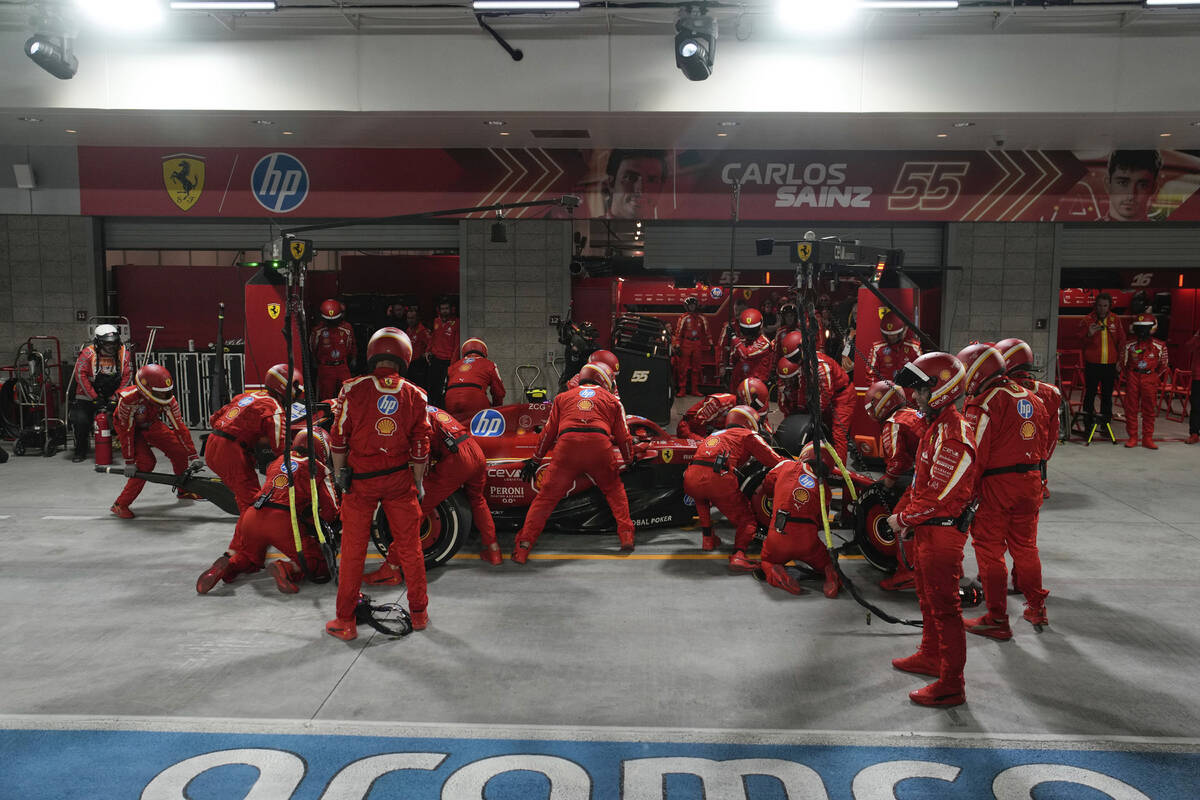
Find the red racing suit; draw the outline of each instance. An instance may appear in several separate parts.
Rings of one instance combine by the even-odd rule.
[[[672,343],[679,355],[676,378],[678,389],[678,394],[682,396],[690,377],[690,390],[693,395],[699,394],[698,387],[701,370],[701,354],[712,347],[705,317],[698,312],[688,312],[678,318],[674,331]]]
[[[1142,439],[1153,439],[1157,410],[1158,392],[1162,382],[1169,380],[1168,352],[1165,344],[1157,339],[1151,338],[1146,340],[1134,339],[1126,344],[1122,355],[1121,370],[1126,377],[1125,416],[1126,432],[1132,440],[1138,438],[1138,418],[1140,410]]]
[[[348,322],[342,321],[336,324],[327,323],[312,330],[310,334],[309,348],[312,353],[318,373],[318,387],[316,397],[323,398],[335,397],[343,381],[349,379],[351,375],[348,363],[356,354],[356,342],[352,327]]]
[[[596,385],[584,384],[578,388],[565,391],[555,397],[533,458],[537,462],[553,451],[537,496],[528,509],[525,521],[516,539],[516,544],[527,543],[532,550],[556,504],[567,494],[578,477],[586,473],[603,493],[616,521],[621,546],[633,545],[634,528],[624,487],[619,474],[620,464],[612,448],[615,444],[626,464],[632,461],[632,442],[621,403],[610,393]]]
[[[265,444],[277,456],[283,453],[286,446],[282,406],[267,391],[259,390],[240,394],[213,415],[210,420],[212,431],[205,444],[205,459],[208,466],[234,494],[240,512],[244,512],[254,501],[260,490],[254,453],[257,444]]]
[[[880,439],[885,461],[885,476],[895,479],[901,479],[913,472],[919,444],[928,426],[928,422],[924,414],[910,407],[902,407],[893,413],[883,426]]]
[[[1037,547],[1038,516],[1043,496],[1040,469],[1046,450],[1045,440],[1048,424],[1044,405],[1033,392],[1007,378],[965,402],[965,418],[975,431],[979,505],[971,532],[989,616],[995,621],[1006,621],[1008,574],[1005,558],[1006,549],[1012,556],[1014,573],[1019,576],[1018,586],[1031,607],[1042,608],[1047,593],[1042,588],[1041,565]]]
[[[460,422],[467,424],[476,413],[489,407],[501,405],[506,394],[494,362],[484,357],[472,355],[457,361],[448,368],[445,396],[446,409]],[[492,401],[489,405],[487,392],[490,388]]]
[[[774,352],[773,359],[773,363],[777,363],[778,359],[785,357],[782,344],[783,339],[788,333],[800,330],[799,325],[783,326],[782,324],[777,331],[773,341],[773,346]]]
[[[1047,415],[1046,442],[1046,452],[1042,461],[1048,461],[1056,448],[1059,437],[1059,418],[1062,401],[1062,394],[1056,385],[1034,379],[1026,376],[1015,379],[1018,384],[1027,389],[1034,392],[1042,402]]]
[[[684,475],[684,491],[694,500],[701,527],[711,529],[712,525],[710,506],[714,506],[735,526],[735,550],[745,550],[751,543],[757,530],[757,523],[749,501],[741,491],[735,470],[753,458],[770,469],[780,462],[781,458],[758,434],[746,428],[736,427],[718,431],[708,436],[697,449]]]
[[[883,380],[892,381],[898,371],[921,355],[921,349],[918,340],[907,338],[896,344],[892,344],[886,341],[877,342],[872,347],[867,360],[868,384]]]
[[[758,378],[765,383],[770,379],[773,369],[772,357],[774,353],[772,342],[760,334],[754,341],[748,342],[739,337],[732,350],[733,370],[730,386],[730,392],[736,391],[737,386],[747,378]]]
[[[572,389],[580,387],[580,379],[578,373],[569,379],[565,388]],[[618,387],[615,385],[610,391],[613,396],[619,400],[620,396]]]
[[[188,428],[182,418],[179,404],[173,396],[165,406],[147,399],[136,386],[129,386],[118,392],[113,424],[125,461],[134,463],[138,471],[151,472],[157,462],[150,446],[157,447],[166,454],[177,476],[187,468],[189,461],[198,457]],[[128,507],[144,488],[145,480],[130,478],[116,501],[118,505]]]
[[[358,599],[372,519],[378,506],[382,505],[393,539],[386,562],[403,570],[411,611],[425,611],[428,603],[424,557],[419,535],[420,509],[409,463],[426,464],[430,454],[430,436],[425,393],[386,366],[379,366],[370,374],[344,382],[339,397],[339,410],[330,434],[332,452],[347,454],[347,462],[354,476],[350,489],[342,496],[341,517],[343,525],[337,601],[337,619],[352,620]]]
[[[676,435],[682,438],[701,438],[723,426],[726,414],[738,403],[734,394],[726,393],[716,393],[705,397],[686,411],[677,426]]]
[[[768,564],[783,565],[792,560],[799,560],[818,570],[823,570],[832,563],[827,549],[821,538],[820,503],[817,477],[807,463],[784,459],[770,470],[764,480],[764,490],[772,496],[773,517],[768,526],[768,532],[762,548],[761,559]],[[777,530],[776,521],[780,509],[787,513],[787,522],[783,531]],[[826,503],[831,496],[826,488]]]
[[[80,352],[75,365],[75,375],[76,397],[93,401],[100,397],[111,397],[119,390],[133,383],[133,359],[125,347],[121,346],[114,356],[103,355],[94,344],[85,346]]]
[[[285,457],[281,455],[268,468],[264,488],[253,504],[241,512],[231,541],[227,548],[230,558],[230,567],[224,579],[228,583],[238,574],[260,571],[264,566],[267,547],[274,547],[290,559],[284,566],[294,582],[305,575],[299,564],[300,556],[296,548],[289,503],[288,477],[284,467]],[[309,459],[294,453],[291,460],[297,516],[300,524],[303,555],[310,574],[322,576],[329,573],[313,529]],[[337,518],[338,507],[328,469],[319,463],[315,474],[320,518],[331,521]]]
[[[429,405],[427,409],[431,431],[431,466],[424,479],[425,497],[421,504],[422,514],[427,517],[447,498],[460,487],[464,489],[471,507],[474,525],[479,531],[484,548],[489,549],[496,544],[495,525],[487,503],[485,490],[487,461],[483,451],[467,430],[445,411]]]
[[[903,528],[914,528],[916,587],[924,624],[919,652],[940,659],[940,679],[946,684],[962,686],[966,655],[965,628],[961,614],[959,591],[966,534],[958,530],[955,523],[971,500],[976,487],[978,468],[975,462],[975,445],[970,427],[954,405],[948,404],[931,423],[920,441],[913,484],[894,509]]]
[[[442,320],[440,316],[435,318],[429,346],[429,351],[432,357],[448,362],[452,362],[458,357],[459,345],[459,318],[453,318]]]
[[[414,328],[406,329],[408,335],[412,346],[412,361],[415,362],[419,359],[424,357],[430,348],[431,342],[431,335],[429,329],[424,326],[423,323],[418,322]]]
[[[844,463],[846,458],[848,443],[848,431],[855,404],[856,394],[844,369],[832,358],[822,352],[818,352],[818,378],[821,410],[823,421],[831,427],[834,448]],[[807,398],[807,386],[801,370],[796,377],[796,395],[799,409],[804,409]]]

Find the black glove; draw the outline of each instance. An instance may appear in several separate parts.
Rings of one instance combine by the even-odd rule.
[[[347,466],[341,468],[335,473],[334,480],[335,486],[344,493],[349,491],[352,480],[352,470]]]
[[[530,458],[524,464],[521,471],[521,478],[526,481],[530,481],[534,478],[540,463],[538,459]]]
[[[126,478],[133,478],[137,470],[135,462],[131,461],[127,461],[123,466],[123,473]]]

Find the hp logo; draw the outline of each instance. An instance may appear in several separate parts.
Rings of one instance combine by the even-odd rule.
[[[251,188],[256,201],[267,210],[276,213],[289,213],[299,207],[308,195],[309,179],[305,166],[291,154],[276,152],[263,157],[257,163],[252,173]]]
[[[377,407],[380,413],[386,415],[393,415],[398,409],[399,403],[394,395],[386,394],[379,397],[377,401]]]
[[[1018,401],[1017,410],[1020,417],[1024,419],[1028,419],[1032,417],[1034,412],[1033,404],[1027,399],[1022,399]]]
[[[476,414],[471,420],[470,429],[471,434],[477,437],[498,437],[503,435],[506,426],[503,415],[493,409],[486,409]]]

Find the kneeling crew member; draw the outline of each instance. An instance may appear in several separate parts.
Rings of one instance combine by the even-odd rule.
[[[608,391],[613,382],[612,374],[606,364],[585,364],[580,371],[580,386],[558,394],[553,401],[551,411],[533,458],[526,463],[525,473],[532,478],[540,461],[553,450],[540,491],[529,507],[524,524],[516,538],[512,561],[524,564],[555,506],[567,493],[580,475],[587,474],[604,495],[616,521],[621,550],[634,550],[634,528],[624,487],[619,474],[620,465],[612,449],[615,444],[626,464],[633,462],[632,442],[621,403]]]
[[[846,372],[834,359],[822,352],[817,352],[817,362],[820,408],[823,420],[830,428],[833,445],[840,459],[845,463],[848,447],[848,432],[856,400],[856,396]],[[789,334],[783,339],[784,357],[799,365],[802,359],[803,334],[797,331]],[[800,408],[804,408],[807,402],[807,387],[802,370],[796,378],[796,391]]]
[[[783,566],[791,560],[798,560],[824,573],[823,593],[829,598],[836,598],[839,592],[840,581],[825,544],[821,540],[821,508],[818,490],[818,478],[812,464],[815,460],[814,449],[810,443],[805,448],[798,461],[784,460],[771,469],[764,480],[764,490],[772,496],[773,514],[762,549],[759,575],[770,585],[796,595],[806,593],[795,578]],[[830,492],[826,486],[825,494],[828,503]]]
[[[729,411],[738,404],[736,396],[732,393],[716,393],[705,397],[685,411],[683,416],[677,426],[676,435],[682,438],[698,439],[708,435],[722,426]]]
[[[908,694],[913,703],[929,706],[953,706],[965,702],[964,673],[966,646],[959,592],[966,533],[970,523],[970,502],[975,490],[977,474],[973,433],[954,403],[965,389],[965,369],[954,356],[939,351],[922,355],[902,368],[895,379],[898,386],[912,389],[919,408],[931,422],[921,440],[913,483],[887,523],[898,536],[912,529],[916,548],[916,587],[923,618],[922,639],[917,653],[891,661],[897,670],[939,678],[935,682]]]
[[[329,578],[328,567],[320,550],[312,518],[311,489],[310,476],[315,479],[318,496],[318,512],[322,520],[335,521],[338,511],[328,467],[329,448],[327,435],[321,428],[313,428],[314,465],[309,464],[307,430],[299,430],[294,437],[290,457],[281,454],[268,468],[265,488],[250,506],[241,513],[232,539],[225,552],[197,580],[196,589],[199,594],[207,594],[220,580],[230,584],[239,574],[257,572],[263,568],[268,547],[274,547],[287,557],[270,562],[268,570],[281,593],[297,593],[306,572],[298,562],[304,557],[310,575],[319,578]],[[292,473],[297,518],[301,527],[302,556],[297,552],[289,502],[288,470]]]
[[[234,494],[240,512],[244,512],[254,502],[260,491],[255,459],[255,448],[260,444],[267,445],[275,456],[281,456],[286,445],[286,424],[283,404],[286,400],[288,380],[287,365],[280,363],[270,368],[264,376],[264,389],[247,392],[236,396],[210,418],[212,433],[206,441],[205,459],[208,466]],[[300,372],[293,369],[291,380],[293,402],[304,398],[304,388]]]
[[[1059,438],[1059,422],[1062,399],[1061,391],[1053,384],[1037,380],[1033,377],[1034,361],[1032,350],[1028,344],[1022,340],[1008,337],[995,345],[1004,357],[1008,375],[1021,386],[1034,392],[1043,403],[1047,417],[1047,426],[1045,436],[1046,453],[1041,464],[1041,472],[1044,500],[1049,497],[1047,485],[1047,463],[1056,448]]]
[[[367,343],[367,361],[372,373],[344,382],[338,399],[339,410],[330,436],[335,474],[343,495],[341,510],[342,534],[336,617],[327,623],[326,632],[347,642],[357,637],[355,610],[358,603],[371,524],[378,505],[382,505],[393,539],[383,566],[369,577],[376,584],[399,584],[403,569],[414,630],[424,630],[429,622],[424,556],[419,534],[420,500],[424,498],[423,478],[430,451],[430,434],[425,393],[402,377],[413,353],[407,335],[393,327],[379,329]]]
[[[86,459],[95,415],[100,410],[115,404],[117,391],[130,385],[133,379],[132,354],[122,345],[118,329],[114,325],[105,324],[96,327],[93,342],[82,349],[76,362],[74,376],[76,395],[71,412],[71,419],[75,443],[73,462],[81,462]]]
[[[150,446],[161,449],[170,460],[175,474],[179,475],[188,469],[198,469],[203,465],[198,456],[188,428],[183,421],[179,405],[173,394],[173,381],[168,370],[159,364],[146,364],[137,370],[133,385],[119,391],[114,418],[114,428],[121,447],[128,479],[126,486],[109,510],[121,518],[134,518],[129,507],[143,489],[146,481],[133,477],[133,471],[149,472],[157,462]],[[179,499],[200,499],[196,494],[177,490]]]
[[[735,527],[734,551],[729,558],[730,570],[745,572],[754,570],[758,564],[746,558],[745,551],[751,544],[757,531],[757,523],[748,499],[741,491],[736,471],[753,457],[770,470],[782,459],[759,435],[758,413],[751,406],[735,406],[726,416],[725,428],[707,437],[698,448],[684,475],[684,491],[693,498],[702,529],[702,548],[708,552],[720,547],[720,539],[714,534],[710,506],[714,505]]]
[[[1046,625],[1045,597],[1049,594],[1042,587],[1042,569],[1037,546],[1038,515],[1042,502],[1040,465],[1046,450],[1044,438],[1048,425],[1044,406],[1033,392],[1020,386],[1005,375],[1005,359],[994,347],[981,343],[970,345],[958,354],[965,367],[968,398],[963,415],[974,428],[979,479],[979,506],[971,533],[988,613],[965,621],[967,632],[1007,641],[1012,636],[1007,613],[1008,575],[1004,552],[1010,553],[1026,603],[1025,618],[1035,625]]]
[[[352,326],[344,320],[344,307],[338,300],[328,299],[320,305],[320,315],[325,324],[311,330],[309,346],[317,366],[318,398],[336,397],[343,381],[351,377],[350,365],[356,357],[357,347]]]
[[[475,414],[491,406],[499,406],[504,402],[505,390],[494,362],[487,358],[487,347],[483,340],[470,337],[461,347],[460,359],[448,368],[445,395],[445,408],[460,422],[468,425]],[[487,394],[489,389],[491,394],[490,405]]]
[[[1134,338],[1124,346],[1120,362],[1120,369],[1126,376],[1125,423],[1128,436],[1125,447],[1135,447],[1138,443],[1138,414],[1141,413],[1141,444],[1148,449],[1159,449],[1153,438],[1157,408],[1158,391],[1162,382],[1169,381],[1168,351],[1164,342],[1151,337],[1158,324],[1151,314],[1139,314],[1130,327]]]
[[[425,496],[421,503],[422,514],[427,518],[436,513],[437,506],[462,486],[471,506],[474,525],[479,530],[483,547],[479,557],[493,565],[502,564],[502,558],[496,538],[495,524],[486,500],[486,481],[487,461],[483,451],[467,430],[444,410],[431,406],[427,409],[431,431],[431,464],[424,480]]]

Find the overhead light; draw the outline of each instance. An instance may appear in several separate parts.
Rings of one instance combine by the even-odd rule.
[[[510,10],[576,10],[580,8],[580,0],[473,0],[473,10],[503,11]]]
[[[77,7],[91,20],[102,27],[129,30],[143,29],[159,25],[162,21],[162,7],[159,0],[76,0]]]
[[[497,221],[491,227],[490,241],[493,243],[508,243],[506,228],[503,222],[502,212],[497,212]]]
[[[936,134],[937,138],[947,138],[949,134],[945,133],[938,133]]]
[[[719,137],[727,137],[730,135],[726,132],[722,131],[719,131],[715,134]]]
[[[506,131],[500,131],[499,134],[501,136],[507,136],[511,135],[510,132]]]
[[[953,127],[958,128],[967,128],[975,126],[975,122],[963,121],[959,122],[953,123]]]
[[[65,129],[65,132],[69,134],[77,134],[79,130],[73,129]]]
[[[888,9],[907,10],[936,9],[947,10],[957,9],[959,5],[958,0],[861,0],[857,4],[859,8],[870,10],[884,10]]]
[[[692,81],[703,81],[711,75],[715,58],[715,49],[717,37],[717,21],[702,10],[697,13],[685,8],[680,12],[680,16],[676,24],[675,51],[676,66],[682,71],[686,78]]]
[[[1194,6],[1200,4],[1200,0],[1145,0],[1145,6],[1150,7]]]
[[[290,131],[286,130],[281,132],[282,135],[293,135],[293,131]]]
[[[829,30],[845,26],[853,19],[860,8],[857,0],[779,0],[777,15],[782,26],[795,31],[809,33],[815,29]]]
[[[1189,124],[1193,127],[1200,127],[1200,121],[1196,121]]]
[[[38,33],[28,39],[25,43],[25,54],[43,69],[59,79],[66,80],[74,77],[78,68],[78,60],[69,50],[65,37],[53,37]],[[30,117],[23,120],[40,122],[40,119]]]
[[[1160,137],[1169,137],[1173,135],[1169,132],[1165,132],[1163,133],[1159,133]]]
[[[230,0],[226,3],[219,0],[172,0],[169,7],[173,10],[252,11],[273,11],[277,9],[277,3],[273,0]]]

